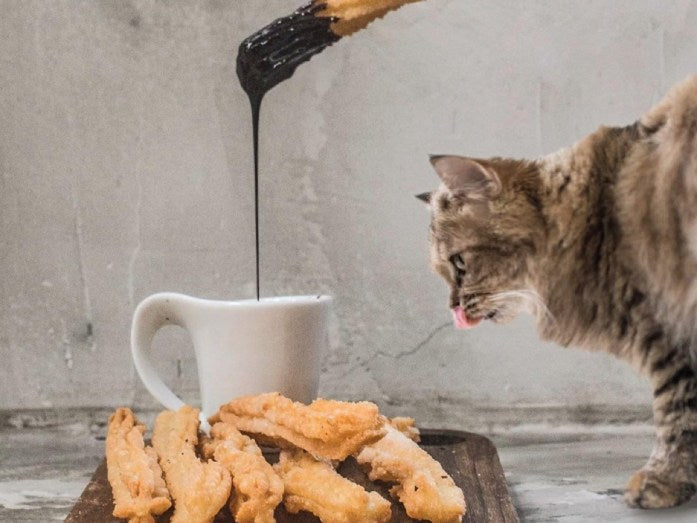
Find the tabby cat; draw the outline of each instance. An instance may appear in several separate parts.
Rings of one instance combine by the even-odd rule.
[[[457,156],[432,156],[431,162],[442,182],[438,190],[421,196],[431,207],[430,254],[432,268],[447,281],[451,289],[449,304],[459,328],[470,328],[485,320],[504,322],[530,304],[542,338],[567,346],[602,348],[631,363],[651,380],[656,437],[653,452],[645,465],[630,478],[624,497],[630,505],[646,508],[669,507],[688,501],[697,490],[697,229],[697,75],[674,87],[666,97],[640,120],[626,127],[602,127],[570,148],[534,160],[474,159]]]

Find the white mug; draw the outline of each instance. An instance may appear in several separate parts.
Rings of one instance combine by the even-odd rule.
[[[206,300],[175,293],[158,293],[145,298],[135,309],[131,332],[131,349],[135,367],[145,386],[154,397],[168,409],[177,410],[184,404],[163,382],[152,364],[151,343],[156,332],[165,325],[178,325],[187,330],[192,339],[197,364],[203,420],[216,412],[219,406],[238,396],[276,391],[294,400],[308,403],[316,397],[319,383],[320,361],[328,345],[328,319],[331,300],[329,296],[293,296],[231,301]]]

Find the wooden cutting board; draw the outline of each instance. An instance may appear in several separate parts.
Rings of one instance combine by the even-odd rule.
[[[440,462],[464,493],[467,506],[464,522],[480,523],[487,522],[519,522],[517,514],[511,500],[497,453],[493,444],[485,437],[468,432],[423,430],[421,446]],[[112,516],[113,505],[111,488],[107,480],[106,465],[104,460],[97,469],[92,478],[66,519],[66,523],[115,523],[123,521]],[[341,474],[371,490],[377,491],[392,502],[392,523],[398,523],[415,521],[407,516],[402,506],[388,495],[388,485],[370,482],[353,459],[349,458],[338,469]],[[291,516],[280,506],[276,513],[277,523],[318,523],[318,518],[306,513]],[[233,522],[230,512],[225,509],[216,518],[216,523]],[[171,510],[157,519],[158,523],[169,522],[171,515]],[[274,461],[274,454],[268,454],[269,461]]]

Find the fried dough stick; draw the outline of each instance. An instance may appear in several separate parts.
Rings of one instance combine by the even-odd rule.
[[[414,442],[419,443],[420,441],[420,433],[419,429],[415,425],[415,419],[408,417],[395,417],[388,420],[389,424]]]
[[[185,405],[177,411],[163,411],[157,416],[152,437],[152,443],[159,457],[165,476],[165,480],[174,500],[174,513],[171,523],[210,523],[229,498],[231,486],[230,474],[221,464],[214,462],[202,463],[196,455],[194,449],[198,441],[199,410]]]
[[[333,17],[336,21],[333,22],[330,27],[333,33],[340,36],[347,36],[365,27],[371,22],[378,18],[380,18],[390,11],[397,9],[406,4],[415,2],[420,0],[315,0],[315,5],[326,4],[324,8],[318,12],[316,16],[325,17]]]
[[[369,479],[398,483],[389,492],[402,502],[408,515],[414,519],[430,521],[436,523],[459,523],[466,509],[463,493],[435,459],[396,428],[389,426],[385,437],[373,444],[366,446],[357,456],[357,463],[370,466]]]
[[[275,523],[274,511],[283,498],[283,482],[270,464],[265,460],[260,449],[252,439],[242,434],[231,425],[221,422],[215,424],[211,430],[212,438],[203,445],[203,456],[209,459],[213,458],[231,473],[233,488],[230,505],[230,509],[236,523]]]
[[[385,434],[385,418],[379,414],[377,406],[369,402],[352,403],[330,400],[318,399],[308,406],[291,400],[277,393],[267,393],[262,395],[240,397],[220,407],[219,411],[210,418],[210,424],[223,421],[232,425],[242,432],[249,433],[258,441],[264,444],[270,443],[281,448],[297,447],[302,448],[318,458],[333,460],[342,460],[354,453],[368,443],[376,441]]]
[[[287,511],[294,514],[304,510],[313,513],[324,523],[385,523],[391,519],[391,504],[375,492],[369,492],[359,485],[339,475],[329,463],[317,460],[303,450],[297,449],[290,451],[281,451],[279,461],[274,467],[283,480],[285,492],[284,497],[284,505]]]
[[[129,408],[119,408],[109,418],[106,441],[107,476],[112,488],[115,507],[112,514],[116,517],[128,519],[130,523],[154,523],[154,515],[162,515],[171,505],[170,496],[157,461],[157,456],[152,447],[144,447],[143,435],[146,427],[139,423]]]

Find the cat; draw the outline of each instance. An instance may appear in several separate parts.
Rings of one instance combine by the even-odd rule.
[[[533,311],[541,338],[566,346],[604,349],[629,362],[649,379],[653,388],[653,409],[656,434],[654,449],[646,464],[629,479],[624,498],[631,507],[654,508],[676,506],[692,498],[697,488],[697,74],[674,87],[661,102],[638,121],[626,127],[602,127],[573,146],[534,160],[476,159],[458,156],[431,156],[431,162],[442,183],[436,191],[417,196],[429,203],[431,218],[429,246],[431,268],[450,284],[449,303],[457,326],[468,329],[486,320],[505,323],[526,307]]]

